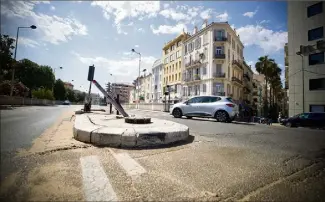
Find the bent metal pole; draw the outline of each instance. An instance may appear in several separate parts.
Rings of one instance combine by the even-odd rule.
[[[97,88],[101,91],[108,100],[109,102],[113,104],[116,109],[125,117],[129,117],[129,116],[125,111],[121,105],[115,101],[113,94],[110,92],[106,92],[96,80],[94,80],[92,81]]]

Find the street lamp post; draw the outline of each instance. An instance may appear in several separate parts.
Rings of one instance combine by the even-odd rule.
[[[55,78],[55,79],[54,83],[52,87],[52,93],[54,93],[54,87],[56,79],[55,70],[57,67],[55,67],[54,69],[53,67],[53,71]],[[59,69],[63,69],[64,68],[60,66]]]
[[[116,76],[111,73],[110,72],[110,76],[114,77],[114,83],[113,83],[115,87],[114,88],[114,92],[113,90],[115,96],[116,94],[116,88],[115,90],[116,86]],[[113,85],[112,84],[112,86],[113,86]]]
[[[140,79],[139,81],[140,77],[140,72],[141,58],[141,53],[135,51],[135,49],[131,49],[131,51],[139,55],[139,70],[138,71],[139,73],[137,81],[138,91],[138,103],[139,105],[140,91]]]
[[[34,25],[29,26],[31,27],[18,27],[17,29],[16,42],[14,56],[14,61],[16,61],[17,48],[18,44],[19,30],[19,29],[24,28],[36,29],[37,27]],[[13,94],[14,82],[15,66],[16,65],[13,65],[12,70],[11,88],[10,92],[10,96],[14,95]]]

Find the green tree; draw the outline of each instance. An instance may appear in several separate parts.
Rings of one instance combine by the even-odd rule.
[[[55,77],[50,66],[42,65],[41,66],[34,62],[30,60],[26,59],[21,59],[23,60],[18,61],[16,67],[16,79],[20,81],[25,84],[28,88],[33,89],[37,89],[41,87],[45,88],[46,89],[52,89],[53,86],[55,82]]]
[[[64,84],[62,80],[58,79],[59,80],[55,80],[57,81],[55,82],[53,91],[55,99],[58,100],[64,100],[66,97],[66,90],[64,86]]]
[[[54,100],[54,97],[52,91],[51,91],[47,89],[41,88],[37,90],[32,90],[32,95],[34,98],[41,99]]]
[[[0,80],[6,79],[10,79],[10,74],[13,62],[13,58],[12,57],[15,46],[13,45],[15,41],[15,39],[11,38],[7,35],[0,35],[1,46],[0,47]]]
[[[77,93],[76,96],[76,102],[83,102],[85,100],[86,94],[87,93],[83,92],[81,93]]]
[[[66,99],[67,99],[71,102],[76,102],[77,98],[76,99],[76,95],[74,91],[70,89],[67,89],[66,92]]]

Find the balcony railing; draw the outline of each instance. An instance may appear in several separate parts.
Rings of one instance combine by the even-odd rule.
[[[245,87],[244,88],[244,93],[247,94],[251,93],[251,90],[249,88]]]
[[[225,73],[217,72],[215,73],[213,73],[213,77],[216,78],[225,78],[226,74]]]
[[[196,60],[194,60],[190,62],[186,63],[185,62],[185,67],[189,67],[199,65],[197,64],[201,64],[200,60],[198,59]]]
[[[245,78],[249,81],[251,80],[248,74],[244,73],[243,76]]]
[[[214,37],[214,41],[227,41],[227,37]]]
[[[216,90],[215,89],[212,93],[212,95],[221,96],[225,96],[226,93],[224,92],[220,92]]]
[[[217,59],[225,59],[225,54],[214,54],[214,58]]]
[[[243,69],[242,65],[239,61],[235,60],[232,62],[232,64],[237,66],[242,69]]]
[[[258,96],[258,93],[257,92],[253,92],[253,96]]]
[[[201,80],[201,79],[200,75],[194,75],[194,80]]]
[[[192,76],[188,76],[183,79],[183,81],[188,82],[201,80],[201,79],[200,75],[196,75]]]
[[[243,82],[239,79],[235,77],[232,77],[232,81],[239,82],[237,83],[243,84]]]

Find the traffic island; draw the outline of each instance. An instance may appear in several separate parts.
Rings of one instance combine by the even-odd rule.
[[[166,145],[187,140],[189,136],[189,128],[185,125],[170,121],[155,118],[131,116],[124,118],[115,115],[93,114],[81,114],[76,116],[73,131],[74,129],[74,138],[79,141],[93,144],[99,146],[124,147],[134,148],[139,147],[149,147]]]

